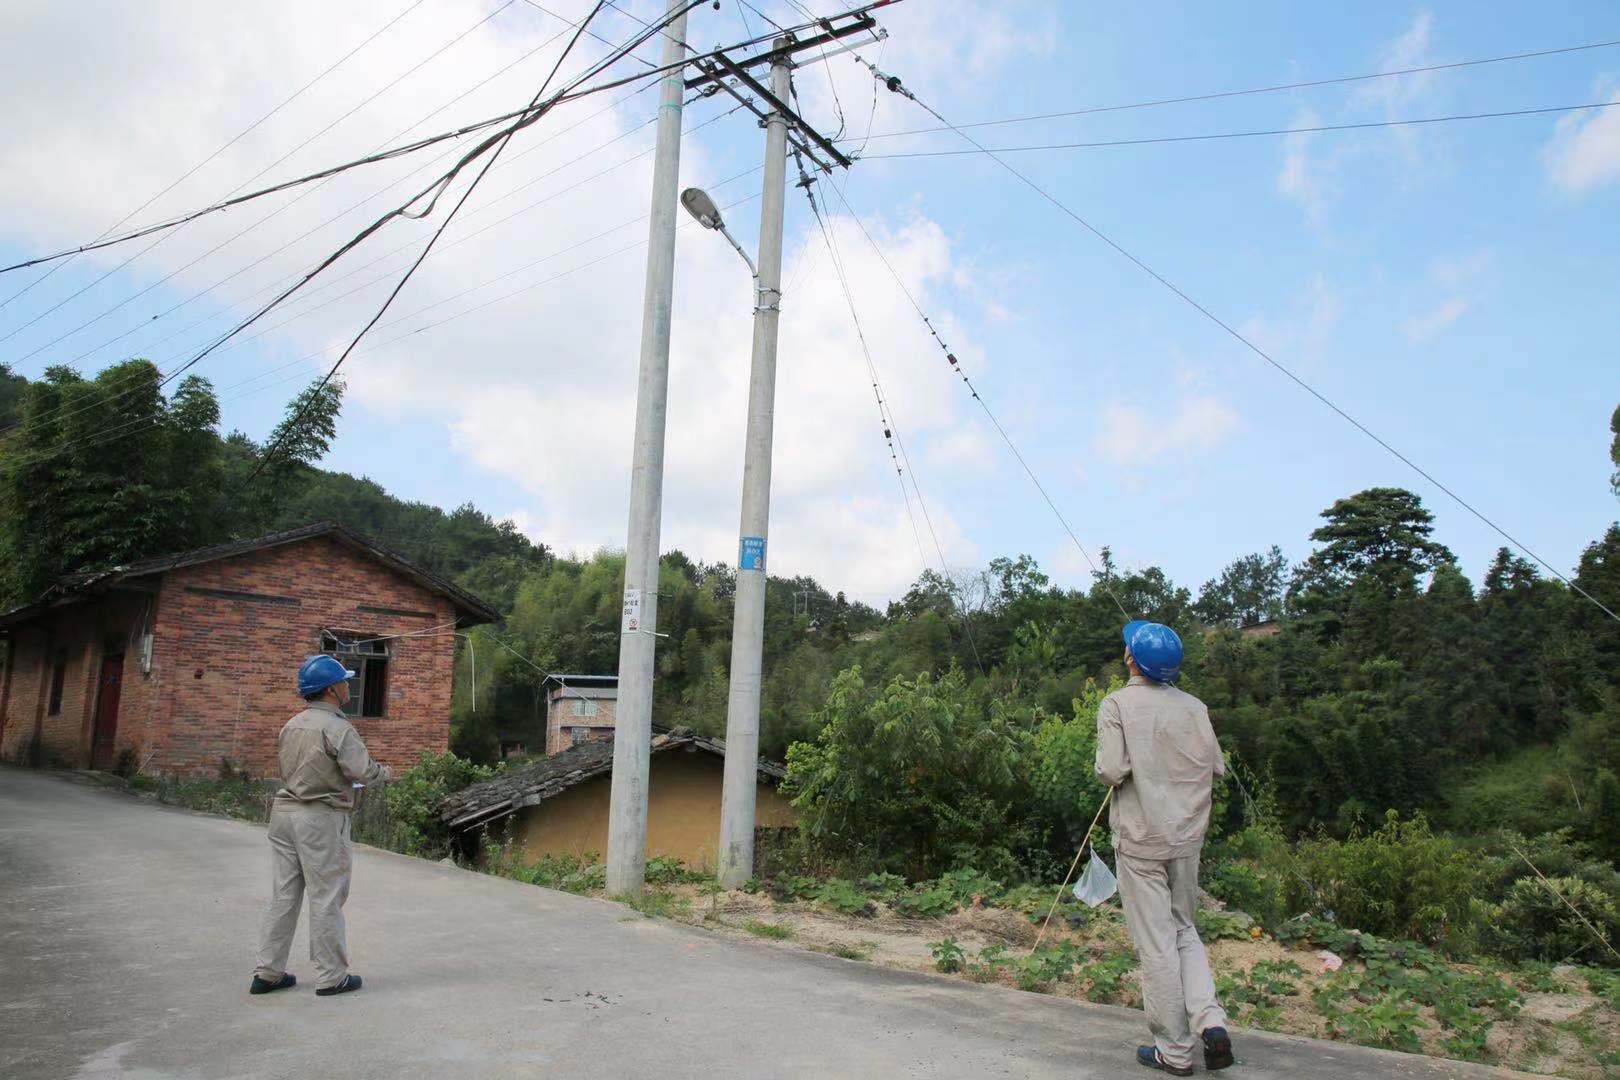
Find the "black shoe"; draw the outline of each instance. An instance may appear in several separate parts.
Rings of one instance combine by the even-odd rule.
[[[1213,1027],[1202,1032],[1205,1068],[1211,1072],[1227,1068],[1235,1063],[1231,1041],[1226,1029],[1219,1027]]]
[[[349,973],[341,982],[330,987],[316,989],[316,996],[330,996],[360,990],[362,986],[362,980],[360,976]]]
[[[284,973],[278,982],[270,982],[255,975],[250,986],[250,994],[256,995],[265,994],[278,990],[290,988],[296,985],[296,977],[290,973]]]
[[[1191,1066],[1181,1067],[1173,1066],[1163,1060],[1155,1046],[1139,1046],[1136,1057],[1139,1064],[1148,1068],[1165,1072],[1174,1076],[1191,1076],[1195,1073]]]

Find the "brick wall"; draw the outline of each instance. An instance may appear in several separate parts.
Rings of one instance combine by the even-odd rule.
[[[545,752],[549,755],[558,753],[576,744],[574,736],[568,729],[576,727],[591,728],[588,739],[605,739],[612,738],[616,723],[616,701],[612,699],[596,698],[597,712],[595,716],[574,716],[572,705],[574,699],[567,690],[554,690],[548,698],[546,744]]]
[[[129,751],[148,774],[216,775],[223,759],[259,778],[277,774],[276,737],[283,724],[304,705],[296,693],[296,670],[305,657],[320,650],[323,628],[358,637],[402,634],[451,623],[456,615],[449,601],[328,538],[320,537],[170,572],[155,597],[111,597],[67,608],[49,619],[17,630],[0,740],[0,759],[22,761],[38,724],[45,759],[76,766],[89,763],[92,724],[102,657],[108,647],[121,648],[149,611],[154,635],[152,671],[142,674],[133,642],[127,648],[115,752]],[[390,641],[384,717],[353,719],[372,756],[397,770],[415,763],[421,753],[448,748],[455,637],[444,632]],[[45,716],[52,657],[59,648],[67,651],[68,667],[60,716]]]
[[[135,669],[135,644],[131,636],[154,598],[145,595],[123,593],[110,595],[91,605],[66,607],[34,624],[20,628],[13,634],[13,660],[6,687],[0,689],[0,760],[24,762],[37,735],[41,762],[45,764],[82,768],[90,763],[91,741],[102,661],[107,656],[126,652],[128,667]],[[54,667],[59,660],[66,664],[59,712],[50,713],[49,698]],[[143,699],[142,689],[126,680],[125,707],[132,693],[137,703]]]
[[[296,669],[305,657],[319,651],[323,628],[365,637],[411,633],[454,621],[455,612],[447,600],[327,538],[319,538],[172,572],[164,579],[157,629],[157,676],[165,679],[152,738],[157,751],[153,769],[171,773],[215,773],[224,757],[256,776],[276,775],[276,738],[282,725],[304,705],[296,693]],[[353,720],[373,757],[397,769],[414,764],[422,752],[440,752],[448,748],[455,637],[442,633],[390,641],[385,716]]]

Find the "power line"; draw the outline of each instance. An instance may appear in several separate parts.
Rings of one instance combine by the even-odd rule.
[[[1620,106],[1620,100],[1561,106],[1554,106],[1432,117],[1203,134],[1000,147],[980,149],[893,152],[864,155],[867,160],[964,156],[991,153],[1010,153],[1210,141],[1259,137],[1323,133],[1435,124],[1449,122],[1553,114]]]
[[[338,220],[378,195],[382,194],[390,188],[397,186],[414,176],[419,174],[424,169],[431,166],[436,161],[441,160],[449,154],[455,152],[453,150],[443,153],[422,167],[402,178],[393,182],[371,196],[366,197],[345,210],[317,226],[307,231],[299,237],[272,252],[253,261],[227,277],[204,289],[187,300],[173,307],[157,316],[153,316],[153,320],[169,313],[214,289],[217,288],[241,273],[258,265],[291,246],[299,240],[301,240],[322,228]],[[573,159],[558,166],[521,186],[498,197],[494,200],[486,204],[477,211],[473,212],[476,214],[488,209],[497,203],[540,180],[547,176],[552,175],[569,165],[584,159],[614,143],[623,139],[634,133],[636,129],[634,128],[590,150]],[[596,117],[612,110],[625,101],[629,100],[634,97],[657,84],[649,83],[648,86],[624,96],[611,103],[603,109],[596,112],[567,128],[562,129],[550,138],[542,140],[508,159],[506,164],[511,164],[525,155],[535,150],[565,133],[583,125]],[[327,287],[340,281],[352,276],[357,273],[370,266],[375,265],[410,247],[415,246],[413,241],[394,249],[394,250],[339,277],[328,283]],[[109,344],[111,344],[144,326],[149,325],[152,320],[147,320],[142,323],[98,346],[75,358],[75,363],[83,359]],[[490,228],[509,220],[524,211],[520,210],[476,231],[476,232],[458,240],[454,243],[458,244],[488,230]],[[568,31],[565,30],[547,41],[540,46],[526,54],[517,61],[510,65],[504,70],[508,70],[517,63],[552,43]],[[531,209],[536,206],[551,199],[559,196],[565,192],[580,185],[576,184],[555,193],[543,199],[528,204],[524,209]],[[580,182],[581,184],[606,174],[608,172],[627,164],[631,163],[643,154],[626,160],[585,180]],[[411,127],[417,126],[436,113],[448,107],[456,101],[473,91],[469,90],[451,101],[442,106],[433,113],[428,114]],[[4,433],[0,433],[0,444],[7,438],[19,433],[19,429],[22,425],[9,430]],[[184,329],[191,329],[201,325],[206,322],[218,317],[217,313],[194,323]],[[247,232],[256,227],[266,218],[233,237],[233,240],[239,238]],[[282,285],[297,280],[298,276],[295,274],[288,278],[282,280]],[[259,291],[253,295],[261,295],[270,289],[280,287],[276,285],[273,285]],[[694,131],[722,117],[717,117],[699,125],[693,129]],[[160,344],[164,341],[171,339],[178,334],[172,334],[167,338],[163,339],[153,344]],[[134,377],[134,389],[139,389],[139,379]],[[299,198],[305,197],[309,194],[318,189],[319,185],[312,189]],[[261,334],[247,340],[252,340],[265,335]],[[280,325],[285,325],[285,323],[292,320],[284,320]],[[311,290],[312,293],[320,290]],[[483,81],[488,82],[489,78]],[[484,85],[481,82],[478,86]],[[183,330],[176,333],[185,332]],[[478,88],[476,85],[473,90]],[[732,112],[737,111],[733,108]],[[280,209],[285,209],[288,207],[284,207]],[[447,246],[456,246],[453,244]],[[729,113],[721,115],[729,115]],[[279,210],[274,213],[279,213]]]
[[[370,354],[537,289],[545,287],[618,256],[641,248],[647,241],[643,239],[622,246],[545,278],[473,305],[417,328],[405,331],[356,351],[355,355]],[[115,441],[142,427],[157,426],[162,418],[136,419],[94,430],[26,455],[0,456],[0,468],[25,465],[57,456],[79,447],[87,448]],[[233,389],[300,365],[334,351],[338,347],[330,346],[313,351],[225,388]],[[523,267],[454,296],[425,305],[382,325],[386,327],[399,326],[423,312],[514,275],[529,267]],[[714,191],[760,170],[758,166],[708,186]],[[234,400],[291,381],[296,374],[225,400]],[[720,207],[724,211],[729,211],[759,197],[756,192]],[[695,226],[695,222],[688,221],[676,226],[680,229]]]
[[[868,345],[835,239],[823,216],[811,190],[811,183],[797,154],[795,155],[801,178],[799,186],[803,189],[829,250],[829,254],[849,309],[859,342],[871,376],[874,393],[877,399],[887,441],[892,435],[891,456],[895,445],[899,447],[899,460],[904,463],[904,471],[910,473],[917,500],[942,568],[942,576],[948,588],[955,588],[950,578],[948,564],[923,496],[915,471],[909,458],[892,411],[883,397],[879,375]],[[962,623],[965,637],[980,675],[986,672],[971,629],[971,615],[964,606]]]
[[[321,391],[325,388],[366,334],[372,329],[395,300],[515,135],[544,116],[547,110],[534,111],[580,37],[603,6],[604,0],[597,1],[565,48],[529,104],[530,115],[513,123],[494,142],[489,156],[417,257],[373,316],[361,329],[309,394],[300,408],[266,449],[243,483],[243,488],[251,484],[274,459],[286,439],[307,414]],[[633,50],[639,39],[610,55],[606,63],[610,64]],[[600,62],[576,78],[572,85],[577,85],[605,65]],[[421,216],[426,216],[439,196],[435,196]],[[453,173],[446,176],[446,187],[453,177]],[[691,7],[699,0],[692,0]]]
[[[188,299],[118,335],[111,339],[75,357],[71,363],[75,364],[103,348],[147,326],[150,322],[167,314],[220,287],[228,281],[267,260],[295,243],[345,216],[365,203],[423,170],[419,169],[378,192],[361,200],[338,214],[303,234],[295,240],[268,254],[257,259],[233,273],[198,292]],[[531,203],[508,215],[478,229],[446,245],[442,250],[447,250],[477,237],[535,207],[545,203],[645,156],[644,153],[627,159]],[[378,257],[330,280],[324,285],[307,291],[299,299],[307,299],[322,291],[354,276],[416,245],[417,241],[413,240],[401,245]],[[632,134],[639,129],[634,128],[554,168],[523,187],[551,175],[596,153]],[[213,320],[227,312],[219,312],[198,320],[163,338],[151,343],[148,348],[163,344],[179,335]],[[532,150],[549,142],[593,118],[611,109],[636,94],[630,94],[573,126],[559,131],[549,139],[542,140],[529,149]],[[244,338],[242,343],[258,340],[274,329],[279,328],[309,312],[325,306],[329,301],[280,322],[266,331]],[[250,299],[283,286],[297,279],[299,275],[294,274],[261,289],[250,295]],[[470,213],[464,221],[485,211],[522,188],[521,187],[499,197]],[[742,106],[738,106],[691,128],[686,134],[690,134],[737,111]],[[20,424],[0,433],[0,446],[9,438],[20,433],[20,429],[25,426]],[[509,166],[519,155],[515,155],[505,163]],[[351,290],[341,295],[347,296],[358,290]],[[367,283],[372,284],[379,278]]]
[[[426,0],[413,0],[407,7],[312,79],[189,169],[181,176],[121,218],[102,233],[100,239],[118,228],[178,186],[318,83],[422,4]],[[67,263],[58,264],[26,286],[0,302],[0,310],[53,275]]]
[[[1097,565],[1006,430],[975,386],[953,351],[949,347],[898,272],[866,227],[845,196],[834,188],[836,193],[866,239],[913,307],[929,333],[944,355],[952,371],[956,373],[1002,438],[1090,568],[1127,621],[1133,618],[1113,588],[1107,576],[1100,572]]]
[[[330,177],[351,169],[392,159],[442,142],[523,118],[533,110],[518,109],[397,147],[373,154],[210,205],[184,215],[116,237],[63,250],[0,268],[1,274],[65,258],[81,252],[96,250],[176,227],[207,214],[215,213],[241,203]],[[693,59],[660,66],[645,72],[565,93],[543,107],[549,109],[560,104],[659,76],[670,70],[682,69],[692,63],[715,58],[728,52],[758,44],[759,38],[693,55]],[[860,14],[898,0],[874,0],[844,15]],[[788,33],[796,33],[806,26],[789,27]]]
[[[1364,74],[1271,85],[1245,89],[1148,100],[1125,104],[1088,107],[1073,110],[965,123],[874,134],[870,138],[886,138],[946,131],[960,131],[982,127],[1015,124],[1222,99],[1350,83],[1553,56],[1620,46],[1620,39],[1600,42]]]
[[[515,0],[506,0],[503,4],[405,72],[317,132],[239,185],[233,190],[237,192],[291,157],[304,147],[389,90],[463,39],[475,30],[495,17]],[[170,234],[165,231],[165,235],[134,254],[115,267],[103,274],[94,281],[83,287],[0,338],[0,342],[8,340],[22,330],[27,328],[58,309],[113,274],[122,270],[164,241]],[[120,241],[102,241],[77,250],[83,251],[94,250]],[[189,223],[201,214],[188,216],[164,228],[176,227]],[[149,234],[152,230],[141,230],[124,238],[130,239]],[[247,231],[280,212],[279,208],[259,221]],[[140,291],[139,296],[155,287],[155,283]],[[219,206],[233,205],[232,201],[228,199]],[[2,273],[15,267],[0,269]],[[219,249],[217,247],[206,254],[211,254]],[[18,265],[31,265],[32,262]]]
[[[1193,298],[1178,286],[1122,246],[993,151],[985,148],[967,132],[953,127],[960,136],[1090,233],[1158,282],[1207,319],[1449,497],[1480,521],[1615,621],[1620,622],[1618,615],[1403,453],[1370,429],[1247,337]],[[883,75],[873,66],[872,73],[892,91],[907,97],[946,126],[951,127],[950,121],[902,85],[899,79]]]
[[[530,262],[524,266],[521,266],[498,275],[482,283],[458,292],[429,304],[424,304],[421,308],[417,308],[409,313],[403,315],[386,325],[398,325],[408,321],[419,314],[423,314],[432,309],[462,298],[462,296],[467,296],[491,285],[493,285],[518,274],[522,274],[523,271],[547,262],[557,256],[561,256],[584,246],[592,241],[598,240],[615,232],[621,228],[628,227],[639,220],[645,220],[647,215],[643,214],[632,222],[626,222],[611,228],[600,233],[577,243],[570,244],[564,248],[558,249],[553,253]],[[374,278],[347,292],[316,305],[314,308],[307,308],[294,316],[287,317],[287,319],[283,319],[270,327],[248,337],[239,338],[233,342],[219,349],[220,353],[238,348],[265,337],[275,331],[281,329],[287,325],[313,313],[319,309],[325,308],[336,301],[354,295],[360,291],[375,285],[383,280],[387,280],[387,275],[385,274]],[[94,402],[79,406],[74,410],[69,410],[64,406],[58,406],[52,410],[46,410],[38,416],[32,416],[21,423],[17,424],[1,434],[0,435],[0,447],[4,446],[7,439],[20,436],[23,432],[45,423],[58,423],[58,421],[62,421],[85,411],[95,410],[105,405],[105,402]],[[587,176],[573,185],[551,194],[551,195],[530,204],[500,220],[490,223],[476,232],[458,239],[453,243],[445,244],[444,248],[441,248],[441,252],[451,248],[455,248],[459,244],[466,243],[482,233],[488,232],[489,228],[493,228],[509,220],[527,210],[539,205],[542,202],[547,202],[570,191],[574,188],[584,185],[606,173],[611,172],[612,168],[619,168],[638,158],[633,156],[632,159],[625,159],[625,162],[620,162],[620,164],[598,173],[592,176]],[[496,303],[500,300],[505,300],[522,292],[534,287],[523,287],[513,293],[508,293],[495,301],[489,301],[485,304],[481,304],[476,308],[472,308],[457,314],[441,321],[430,324],[426,327],[420,327],[420,330],[429,329],[437,325],[441,325],[464,314],[469,314],[473,311],[477,311],[485,306],[489,306],[489,303]],[[372,266],[376,266],[377,262],[384,261],[387,257],[391,257],[412,246],[415,246],[416,241],[410,241],[410,243],[404,244],[390,253],[364,265],[349,272],[338,279],[334,279],[334,283],[347,278],[351,277],[367,267]],[[136,392],[143,383],[143,379],[141,379],[141,372],[131,372],[131,376],[127,378],[130,385],[109,400],[118,400],[118,398],[126,397],[130,393]],[[753,167],[731,176],[727,176],[726,180],[717,181],[710,187],[716,191],[738,180],[758,172],[758,167]],[[722,120],[738,110],[740,106],[732,108],[726,112],[722,113],[700,123],[684,133],[684,137],[696,133],[707,126],[717,121]],[[564,275],[571,274],[586,267],[595,266],[596,262],[600,262],[614,254],[618,254],[622,251],[629,251],[630,248],[620,248],[615,251],[594,261],[588,262],[579,267],[575,267],[571,270],[565,270],[564,274],[546,280],[546,284]],[[300,364],[307,359],[313,359],[331,350],[317,350],[292,362],[296,364]],[[169,358],[165,359],[164,364],[176,363],[187,356],[184,350],[183,352]],[[178,369],[172,371],[163,372],[165,385],[176,374],[178,374]],[[55,447],[55,449],[49,449],[50,453],[59,452],[66,447]],[[402,337],[407,337],[411,334],[415,334],[419,330],[414,330],[408,334],[402,335]],[[390,338],[389,343],[396,342],[401,338]],[[271,371],[280,371],[280,367]],[[737,206],[738,202],[734,202],[733,206]],[[725,209],[732,209],[728,205]],[[311,296],[313,292],[319,290],[311,290]]]

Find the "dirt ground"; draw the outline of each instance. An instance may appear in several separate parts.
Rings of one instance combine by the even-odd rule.
[[[1010,960],[1028,954],[1039,932],[1038,918],[1015,910],[975,906],[935,919],[902,919],[880,903],[871,916],[844,916],[807,901],[777,901],[764,894],[707,891],[697,886],[677,886],[676,917],[727,934],[755,937],[785,948],[805,948],[943,978],[987,978],[983,970],[940,975],[930,946],[946,938],[954,938],[970,962],[984,948],[1002,944]],[[1620,1077],[1620,1014],[1589,992],[1584,979],[1574,969],[1557,969],[1534,980],[1511,977],[1523,994],[1522,1006],[1511,1019],[1496,1019],[1485,1040],[1485,1061],[1534,1074],[1585,1080]],[[1315,948],[1292,948],[1264,935],[1258,938],[1217,940],[1208,945],[1215,975],[1242,978],[1258,964],[1296,965],[1302,974],[1290,978],[1293,987],[1264,1008],[1228,1005],[1235,1025],[1319,1038],[1336,1036],[1311,994],[1331,978]],[[1081,928],[1070,927],[1061,916],[1054,919],[1044,941],[1070,941],[1096,959],[1129,950],[1129,937],[1118,910],[1105,906]],[[1422,1052],[1445,1057],[1444,1032],[1431,1006],[1420,1006]],[[1139,1007],[1139,985],[1133,969],[1114,996],[1091,999]],[[1084,980],[1063,980],[1041,991],[1077,999],[1089,999]],[[1012,972],[1002,971],[990,977],[1008,986],[1017,985]]]

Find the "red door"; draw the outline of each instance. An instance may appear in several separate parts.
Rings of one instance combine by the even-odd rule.
[[[123,656],[104,658],[100,677],[98,697],[93,734],[92,753],[92,768],[110,770],[115,766],[116,733],[122,678]]]

